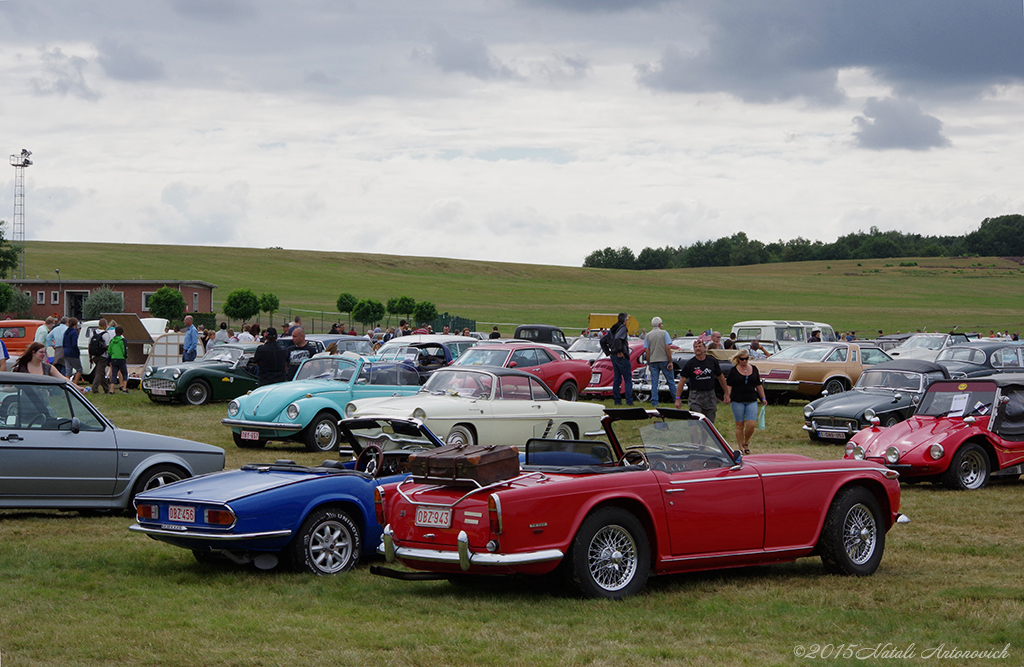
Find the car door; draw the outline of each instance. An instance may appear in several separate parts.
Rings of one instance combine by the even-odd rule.
[[[114,491],[117,467],[117,451],[113,430],[92,413],[70,385],[25,383],[8,385],[0,411],[0,496],[30,498],[56,498],[110,496]],[[79,433],[72,433],[72,418],[79,419]]]

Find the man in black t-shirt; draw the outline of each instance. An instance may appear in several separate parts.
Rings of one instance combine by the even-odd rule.
[[[316,354],[317,350],[316,346],[311,342],[306,341],[304,329],[300,327],[293,327],[291,334],[291,341],[284,346],[284,348],[288,355],[288,380],[293,378],[299,366],[304,360],[309,358]]]
[[[290,379],[288,375],[288,354],[280,345],[277,340],[277,330],[273,327],[268,327],[265,333],[266,342],[255,350],[253,362],[258,368],[258,374],[257,387],[286,381]]]
[[[694,356],[684,364],[681,370],[676,390],[675,407],[681,409],[681,397],[684,387],[689,384],[688,407],[691,411],[703,413],[713,424],[717,415],[717,397],[714,386],[716,379],[721,386],[724,394],[726,384],[717,359],[706,354],[706,347],[704,341],[697,339],[693,344]]]

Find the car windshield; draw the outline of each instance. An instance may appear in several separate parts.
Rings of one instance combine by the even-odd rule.
[[[381,348],[378,352],[378,359],[384,361],[401,361],[405,360],[414,362],[418,359],[419,353],[419,349],[409,346],[391,346],[393,347]]]
[[[642,445],[627,448],[627,453],[632,450],[642,450],[647,457],[652,469],[665,471],[671,473],[712,468],[731,467],[733,463],[730,454],[705,420],[692,419],[682,420],[670,420],[657,421],[639,428]]]
[[[504,366],[505,362],[509,354],[509,349],[499,348],[484,349],[482,348],[474,348],[468,350],[453,363],[454,366]]]
[[[461,341],[455,341],[445,342],[444,345],[449,351],[453,359],[457,358],[463,353],[478,343],[477,339],[469,339]]]
[[[233,362],[242,356],[243,352],[242,348],[218,346],[210,349],[202,358],[202,361],[211,362]]]
[[[921,349],[937,350],[941,348],[946,336],[913,336],[903,343],[900,347],[910,349],[914,348]]]
[[[494,377],[488,373],[472,371],[447,371],[434,372],[418,392],[435,395],[448,395],[474,398],[489,399],[494,382]]]
[[[811,345],[793,345],[783,349],[772,357],[772,361],[788,359],[794,359],[816,361],[820,361],[824,359],[828,353],[832,352],[833,348],[825,346]]]
[[[880,389],[918,392],[922,390],[923,374],[906,371],[884,370],[874,369],[863,372],[855,387],[862,389]]]
[[[925,416],[942,417],[957,417],[974,415],[979,416],[987,415],[991,410],[995,394],[995,385],[991,382],[946,382],[933,385],[925,395],[916,414]]]
[[[972,348],[946,348],[940,352],[936,360],[939,361],[953,361],[978,365],[984,365],[986,356],[984,351]]]
[[[350,381],[355,372],[357,364],[354,360],[338,357],[320,357],[305,360],[296,373],[294,380],[323,379],[344,382]]]
[[[363,356],[367,356],[373,353],[371,343],[366,339],[351,340],[340,340],[336,341],[337,348],[339,352],[350,351]]]
[[[569,352],[594,353],[600,353],[601,349],[599,339],[593,338],[580,338],[575,340],[569,348]]]

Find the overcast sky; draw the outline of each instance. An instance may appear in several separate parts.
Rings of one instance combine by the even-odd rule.
[[[0,0],[0,151],[32,150],[35,164],[26,170],[26,238],[37,239],[297,248],[577,265],[595,248],[679,246],[743,232],[764,242],[801,237],[826,241],[869,227],[930,235],[969,233],[986,217],[1022,212],[1021,163],[1024,147],[1024,7],[1021,0],[431,0],[146,0]],[[0,219],[13,220],[14,168],[0,182]]]

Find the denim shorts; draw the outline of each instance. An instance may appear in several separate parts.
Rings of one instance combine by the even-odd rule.
[[[752,421],[756,421],[758,417],[758,402],[741,403],[733,402],[730,403],[735,422]]]

